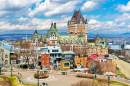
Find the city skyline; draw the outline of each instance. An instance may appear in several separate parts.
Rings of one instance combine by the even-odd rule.
[[[67,31],[67,23],[68,21],[74,13],[76,11],[80,10],[85,19],[87,18],[88,20],[88,33],[99,34],[119,34],[126,33],[130,31],[130,25],[128,21],[130,20],[130,1],[126,0],[127,1],[108,0],[79,0],[63,0],[65,1],[59,0],[30,0],[26,1],[18,0],[2,0],[0,3],[1,8],[0,9],[0,31],[2,34],[10,32],[13,34],[13,32],[14,31],[18,32],[21,32],[18,30],[24,30],[22,31],[26,32],[26,30],[48,30],[50,27],[51,23],[57,22],[57,29],[60,31]],[[8,30],[13,30],[13,31],[10,31]]]

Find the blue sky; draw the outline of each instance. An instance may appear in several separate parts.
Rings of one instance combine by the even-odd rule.
[[[79,10],[79,7],[83,16],[88,19],[88,33],[99,34],[118,34],[130,32],[130,1],[128,0],[0,0],[0,32],[3,33],[8,32],[11,30],[16,30],[14,31],[23,30],[45,30],[49,29],[52,22],[56,22],[57,24],[57,29],[60,31],[67,31],[67,21],[70,20],[74,12],[74,10]]]

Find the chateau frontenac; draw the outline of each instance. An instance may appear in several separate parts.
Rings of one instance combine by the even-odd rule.
[[[100,39],[98,34],[93,42],[89,42],[89,40],[87,38],[88,27],[87,18],[85,19],[87,20],[85,20],[80,11],[81,10],[74,12],[74,13],[71,19],[69,21],[68,19],[67,27],[67,31],[68,35],[61,35],[58,31],[56,27],[56,23],[52,23],[49,30],[47,31],[46,35],[39,35],[36,29],[35,31],[31,38],[28,40],[31,44],[31,46],[35,46],[36,42],[38,44],[36,45],[44,44],[52,46],[54,46],[58,44],[62,46],[68,46],[72,48],[73,51],[73,47],[80,48],[85,51],[85,55],[80,55],[83,56],[91,56],[92,54],[96,54],[100,56],[101,55],[107,55],[108,53],[108,46],[107,42],[104,35],[103,39]],[[75,50],[74,52],[76,53]]]

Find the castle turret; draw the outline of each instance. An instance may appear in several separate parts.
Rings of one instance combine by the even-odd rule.
[[[68,33],[69,36],[73,36],[72,35],[76,37],[79,37],[81,30],[82,32],[84,41],[86,42],[87,40],[87,33],[88,27],[87,18],[85,22],[84,18],[81,13],[80,10],[75,12],[74,13],[71,19],[72,20],[69,20],[67,25],[68,29],[67,33]]]

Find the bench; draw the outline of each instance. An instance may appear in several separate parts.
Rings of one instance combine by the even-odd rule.
[[[44,71],[44,73],[48,74],[48,71]]]
[[[18,75],[21,76],[21,75],[18,71]]]
[[[61,71],[62,75],[67,75],[67,73],[66,72],[62,72]]]
[[[20,78],[17,76],[16,78],[19,80]]]
[[[19,80],[18,82],[22,84],[23,84],[23,81]]]
[[[42,83],[42,86],[48,86],[48,84],[46,83]]]

